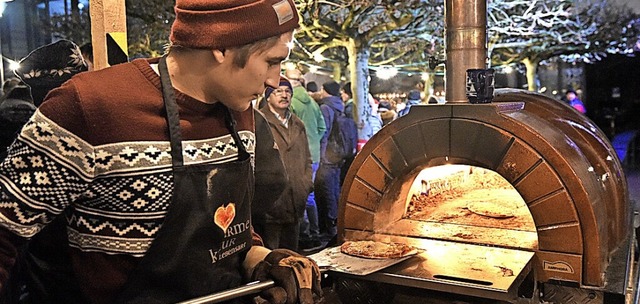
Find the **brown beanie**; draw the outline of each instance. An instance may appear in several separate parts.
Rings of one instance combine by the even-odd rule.
[[[175,10],[176,18],[172,26],[170,39],[173,44],[190,48],[203,49],[220,49],[245,45],[260,40],[285,33],[297,28],[299,20],[297,11],[293,0],[176,0]]]

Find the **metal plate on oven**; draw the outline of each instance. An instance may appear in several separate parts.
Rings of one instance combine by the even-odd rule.
[[[517,289],[531,270],[534,252],[495,247],[434,240],[421,240],[424,251],[412,258],[361,278],[369,280],[454,293],[508,301],[517,296]]]

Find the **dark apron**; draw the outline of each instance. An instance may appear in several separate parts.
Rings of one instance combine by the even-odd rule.
[[[254,183],[249,154],[245,149],[235,128],[235,122],[229,110],[225,108],[227,126],[237,146],[240,160],[231,163],[184,166],[183,159],[178,109],[166,65],[166,56],[159,63],[160,75],[162,80],[163,94],[170,134],[172,161],[174,180],[174,189],[171,206],[162,226],[149,249],[126,283],[123,291],[116,303],[172,303],[191,299],[234,287],[242,284],[241,265],[246,252],[252,246],[251,222],[250,217]]]

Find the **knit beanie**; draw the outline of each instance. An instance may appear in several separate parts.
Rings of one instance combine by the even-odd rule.
[[[322,86],[324,90],[328,93],[333,96],[340,96],[340,86],[337,82],[333,81],[328,81],[330,82],[325,82]]]
[[[88,67],[81,54],[79,47],[73,42],[66,40],[61,40],[35,49],[19,62],[20,66],[14,73],[23,81],[30,86],[34,102],[36,106],[40,105],[49,91],[60,86],[74,75],[83,71],[87,71]]]
[[[280,77],[279,86],[288,86],[291,92],[293,92],[293,90],[292,86],[290,82],[285,76],[281,75]],[[265,90],[265,100],[269,100],[268,99],[271,94],[275,89],[271,87],[267,87]]]
[[[293,0],[176,0],[175,10],[176,18],[171,29],[170,40],[173,44],[190,48],[201,49],[220,49],[245,45],[254,42],[291,31],[299,27],[299,17]]]
[[[413,90],[409,92],[408,99],[411,100],[419,100],[421,99],[421,95],[419,91],[415,90]]]

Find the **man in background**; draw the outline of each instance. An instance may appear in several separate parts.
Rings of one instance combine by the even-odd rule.
[[[303,76],[299,70],[287,70],[285,75],[290,81],[293,87],[293,93],[290,107],[293,113],[301,119],[304,124],[312,162],[312,180],[315,181],[316,173],[319,167],[320,159],[320,142],[327,129],[320,107],[310,96],[302,84]],[[300,226],[300,249],[304,251],[312,251],[321,248],[317,206],[315,198],[315,192],[311,192],[308,197],[305,209],[305,214]]]
[[[265,92],[265,98],[268,104],[260,110],[268,122],[281,158],[284,164],[288,178],[285,189],[270,209],[255,213],[258,217],[254,219],[256,231],[261,235],[266,247],[273,249],[282,248],[298,251],[298,244],[300,229],[300,224],[303,218],[307,199],[313,187],[312,178],[311,157],[304,124],[296,115],[292,114],[289,108],[293,89],[290,82],[285,77],[281,77],[278,89],[267,88]]]

